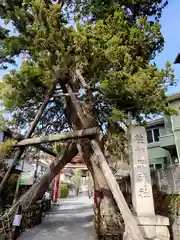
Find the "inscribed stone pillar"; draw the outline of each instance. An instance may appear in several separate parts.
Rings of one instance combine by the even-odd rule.
[[[154,205],[152,190],[149,162],[148,156],[146,131],[144,127],[139,126],[133,127],[135,126],[129,128],[129,139],[130,147],[129,145],[130,155],[130,160],[129,158],[131,169],[131,177],[132,197],[133,205],[135,212],[139,217],[144,216],[155,216]]]

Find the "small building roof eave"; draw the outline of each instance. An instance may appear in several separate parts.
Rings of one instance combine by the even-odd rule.
[[[168,102],[170,102],[180,99],[180,92],[176,93],[173,94],[168,96]]]
[[[152,120],[147,123],[147,127],[151,127],[164,124],[164,118],[160,118],[158,119]]]
[[[180,62],[180,54],[179,52],[175,59],[174,64],[179,64]]]

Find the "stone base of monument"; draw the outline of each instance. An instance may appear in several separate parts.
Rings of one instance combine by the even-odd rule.
[[[158,215],[154,216],[142,217],[136,217],[140,230],[145,240],[170,240],[170,236],[168,228],[169,224],[169,218]],[[133,240],[133,236],[132,236],[126,232],[125,231],[123,238],[123,240]]]
[[[143,235],[144,239],[163,240],[169,240],[170,238],[169,229],[168,231],[169,222],[169,218],[158,215],[154,216],[144,217],[136,217],[137,219],[138,224]]]
[[[178,216],[175,216],[174,220],[173,218],[172,228],[173,240],[179,240],[180,238],[180,214],[179,216],[180,212],[178,210]]]

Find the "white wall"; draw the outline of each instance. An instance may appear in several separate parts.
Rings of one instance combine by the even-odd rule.
[[[64,173],[60,173],[60,182],[69,183],[73,182],[72,181],[72,176],[71,176],[68,174]]]

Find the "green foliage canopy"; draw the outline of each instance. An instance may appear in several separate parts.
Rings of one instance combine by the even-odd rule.
[[[25,54],[26,58],[21,65],[20,69],[11,71],[4,79],[0,86],[1,97],[7,109],[15,112],[17,118],[24,117],[24,112],[27,117],[22,120],[28,122],[31,118],[31,110],[36,112],[48,88],[58,79],[61,84],[67,83],[74,78],[76,70],[80,69],[86,81],[91,88],[92,96],[90,101],[85,93],[83,100],[87,102],[92,106],[94,116],[100,120],[100,123],[109,121],[109,115],[113,121],[127,121],[129,111],[136,120],[143,114],[147,115],[151,113],[165,112],[166,114],[173,113],[166,105],[166,99],[165,94],[169,85],[175,84],[174,75],[169,62],[164,69],[159,70],[152,61],[157,53],[163,50],[164,40],[160,30],[161,26],[158,22],[162,10],[168,1],[155,0],[151,1],[127,1],[121,0],[113,2],[108,0],[103,2],[98,0],[88,1],[75,0],[71,9],[71,5],[68,1],[63,5],[61,1],[60,4],[51,5],[49,1],[41,0],[16,0],[12,1],[6,0],[0,6],[0,17],[7,22],[11,22],[16,31],[13,36],[4,28],[0,29],[3,34],[1,40],[1,51],[2,59],[9,58],[13,60],[15,56],[20,56],[20,54]],[[72,27],[67,23],[72,15],[71,11],[76,17],[76,27]],[[81,84],[77,83],[76,90],[82,90]],[[58,107],[56,99],[51,100]],[[7,14],[2,13],[5,9]],[[3,64],[7,61],[3,60]]]

